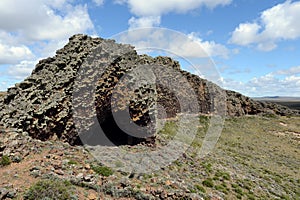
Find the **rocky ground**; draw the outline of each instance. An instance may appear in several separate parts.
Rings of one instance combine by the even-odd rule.
[[[37,191],[39,195],[45,192],[42,187],[33,187],[42,181],[49,180],[53,182],[55,186],[43,186],[48,190],[59,191],[58,187],[67,188],[67,199],[213,199],[300,199],[300,178],[299,174],[300,158],[300,122],[299,117],[248,116],[237,118],[227,118],[222,134],[215,148],[210,154],[203,158],[197,156],[209,122],[209,117],[199,117],[202,127],[199,127],[197,136],[187,151],[171,164],[151,173],[131,173],[107,167],[100,163],[82,146],[72,146],[57,140],[43,142],[32,138],[25,134],[16,133],[13,129],[1,129],[0,140],[0,154],[2,158],[0,170],[0,199],[30,199],[30,195]],[[169,121],[161,132],[156,146],[143,145],[118,147],[130,153],[140,151],[152,151],[172,140],[173,127],[175,122]],[[69,183],[62,187],[59,183]]]

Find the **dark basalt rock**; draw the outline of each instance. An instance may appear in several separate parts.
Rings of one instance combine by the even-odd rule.
[[[74,145],[83,143],[94,144],[106,144],[105,138],[98,137],[99,123],[107,137],[114,144],[138,143],[154,137],[154,132],[155,116],[160,118],[167,117],[173,117],[182,112],[198,114],[198,113],[237,116],[249,114],[272,113],[282,115],[300,114],[297,112],[276,104],[257,102],[236,92],[224,90],[212,83],[188,72],[181,70],[178,62],[166,57],[159,57],[153,58],[146,55],[138,55],[132,46],[114,43],[116,41],[94,38],[79,34],[71,37],[68,44],[63,48],[57,51],[54,57],[41,60],[36,66],[31,75],[22,82],[9,89],[6,94],[0,96],[0,126],[15,128],[27,132],[34,138],[45,140],[51,139],[55,135],[62,140]],[[139,135],[130,136],[125,133],[132,129],[130,123],[140,127]],[[147,70],[151,70],[151,67],[157,67],[149,72],[155,81],[149,83]],[[123,123],[127,124],[129,129],[125,131],[118,126]],[[163,113],[157,113],[156,106],[163,108]],[[196,97],[196,104],[191,104],[194,93]],[[192,92],[186,86],[183,80],[187,80]],[[143,66],[144,71],[139,72],[136,67]],[[113,116],[119,116],[117,123]],[[175,73],[169,74],[168,70]],[[78,134],[81,133],[81,141]],[[145,79],[143,83],[143,74]]]

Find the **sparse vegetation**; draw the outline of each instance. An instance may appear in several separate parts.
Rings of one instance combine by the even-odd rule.
[[[79,163],[75,160],[69,160],[68,164],[71,165],[77,165]]]
[[[205,191],[204,187],[200,186],[202,185],[196,184],[195,187],[197,190],[203,193],[206,193],[206,189]]]
[[[49,179],[51,180],[41,180],[31,186],[25,194],[24,197],[25,200],[34,200],[38,199],[51,200],[67,200],[72,199],[72,196],[74,192],[74,189],[69,181],[65,181],[53,179]]]
[[[216,179],[222,178],[222,179],[226,180],[230,180],[230,176],[229,173],[220,171],[219,169],[215,174]]]
[[[235,189],[234,187],[234,190],[237,194],[242,196],[243,195],[243,191],[240,187],[236,187]]]
[[[299,138],[296,133],[299,133],[300,122],[299,117],[281,117],[271,114],[270,115],[256,116],[231,117],[226,120],[223,131],[215,148],[211,155],[199,161],[194,160],[187,163],[183,161],[178,160],[171,165],[169,169],[183,170],[188,166],[197,166],[197,162],[201,166],[199,170],[202,171],[206,179],[202,181],[202,186],[198,188],[196,182],[190,190],[195,193],[200,192],[206,194],[218,191],[223,193],[225,197],[232,198],[232,194],[235,199],[258,199],[263,198],[267,199],[293,197],[298,196],[297,187],[297,180],[299,180],[299,176],[295,176],[295,171],[297,168],[297,162],[294,158],[299,158],[298,144]],[[198,134],[193,142],[192,147],[197,148],[201,147],[209,117],[201,116],[199,119],[202,125],[199,129]],[[196,159],[196,157],[191,151],[191,157]],[[169,126],[168,130],[173,130]],[[230,175],[234,173],[234,178]],[[191,174],[190,176],[198,178]],[[201,191],[203,187],[205,192]],[[267,157],[265,155],[273,155]],[[203,179],[203,176],[198,177]],[[275,191],[274,187],[278,188]],[[290,191],[293,191],[293,196]]]
[[[216,184],[215,189],[225,194],[228,194],[228,189],[222,185],[217,185]]]
[[[151,174],[126,173],[104,166],[93,159],[86,161],[81,161],[82,157],[68,155],[58,173],[62,172],[61,178],[66,176],[71,177],[72,188],[76,187],[87,198],[91,192],[101,191],[112,198],[126,197],[139,198],[143,197],[150,198],[154,195],[160,195],[165,196],[171,194],[176,198],[187,198],[191,195],[198,195],[204,199],[210,199],[211,195],[219,196],[225,199],[297,199],[300,195],[299,191],[300,179],[298,172],[299,160],[299,132],[300,122],[299,117],[279,117],[273,118],[262,116],[245,116],[226,119],[223,131],[214,149],[209,156],[201,158],[196,156],[203,139],[206,117],[201,117],[202,124],[191,148],[180,157],[162,170],[158,170]],[[35,191],[42,191],[46,184],[35,184],[25,193],[29,197]],[[139,145],[135,147],[121,147],[132,152],[141,151],[147,151],[147,146]],[[43,163],[51,169],[52,161],[58,167],[56,160],[57,156],[47,156],[48,161]],[[169,126],[166,130],[170,131],[165,140],[172,139],[174,121],[168,121]],[[149,193],[147,188],[153,188],[154,192],[162,184],[166,185],[155,194]],[[4,173],[3,179],[14,179],[13,174]],[[45,169],[37,168],[37,173],[43,175]],[[182,189],[183,182],[185,188],[191,192],[185,193]],[[102,176],[90,173],[90,169]],[[181,197],[177,194],[185,194],[187,196]],[[64,188],[58,184],[54,184],[59,188]],[[70,170],[74,175],[68,174]],[[80,178],[75,177],[81,173]],[[83,174],[82,169],[86,170]],[[121,166],[121,163],[116,165]]]
[[[3,155],[0,161],[0,166],[6,166],[11,164],[11,160],[10,160],[9,156],[5,155]]]
[[[212,188],[214,185],[213,180],[211,179],[207,179],[202,182],[202,183],[204,186]]]
[[[105,166],[93,165],[91,167],[93,171],[94,171],[98,174],[102,175],[103,176],[109,176],[113,174],[113,170],[110,168]]]
[[[212,171],[212,164],[210,163],[203,163],[203,167],[205,168],[206,172],[211,173]]]

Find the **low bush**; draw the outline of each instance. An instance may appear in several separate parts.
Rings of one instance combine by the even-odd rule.
[[[72,199],[72,194],[74,193],[74,189],[70,182],[56,179],[52,179],[48,180],[41,180],[31,186],[25,194],[24,197],[25,200],[32,200],[41,199],[48,200],[52,199],[59,200],[67,200]]]
[[[111,168],[104,166],[100,166],[92,165],[91,167],[93,171],[97,173],[98,174],[102,175],[103,176],[109,176],[113,174],[113,172]]]
[[[70,165],[77,165],[79,163],[75,160],[71,160],[67,163]]]
[[[202,184],[207,187],[213,187],[214,185],[213,180],[211,179],[207,179],[203,181]]]
[[[206,193],[206,190],[200,185],[196,184],[195,187],[197,190],[203,193]]]
[[[11,160],[10,159],[7,155],[3,155],[0,161],[0,166],[6,166],[11,164]]]

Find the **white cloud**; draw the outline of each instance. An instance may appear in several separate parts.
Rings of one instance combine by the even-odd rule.
[[[292,67],[286,70],[280,70],[264,75],[260,77],[255,77],[245,82],[238,81],[228,78],[223,78],[222,81],[224,88],[234,90],[240,92],[245,95],[254,97],[263,96],[295,96],[300,97],[300,76],[296,74],[300,74],[300,67]]]
[[[19,80],[29,75],[35,64],[38,58],[52,56],[58,48],[61,48],[67,41],[70,36],[77,33],[94,33],[94,26],[90,18],[86,5],[79,4],[71,0],[29,0],[25,1],[21,0],[0,0],[0,65],[2,68],[6,68],[8,64],[17,64],[15,65],[10,65],[3,76],[6,76],[11,79]],[[98,4],[102,2],[97,1]]]
[[[78,33],[93,29],[93,25],[91,21],[85,5],[77,5],[73,6],[65,1],[56,1],[52,4],[50,1],[30,0],[26,1],[18,0],[13,1],[7,0],[0,0],[0,29],[16,33],[17,36],[22,36],[24,40],[28,40],[32,41],[39,40],[43,40],[64,39],[76,33]]]
[[[20,40],[20,39],[13,35],[8,32],[0,30],[0,65],[3,64],[15,64],[20,62],[21,60],[26,59],[30,59],[34,57],[33,53],[32,52],[29,48],[29,47],[23,44]]]
[[[299,25],[300,15],[300,2],[293,2],[289,0],[282,4],[277,5],[270,9],[263,12],[261,17],[263,21],[263,24],[265,24],[265,29],[264,31],[267,36],[270,37],[277,39],[277,38],[288,39],[295,39],[299,37],[300,35],[300,29]]]
[[[40,48],[36,49],[36,53],[39,55],[40,59],[47,57],[54,56],[56,51],[57,50],[61,48],[66,44],[68,43],[68,39],[64,39],[66,40],[52,40],[45,42],[40,42],[39,47]]]
[[[231,43],[244,46],[248,45],[255,44],[258,49],[264,51],[271,51],[277,47],[276,43],[281,40],[288,40],[295,39],[300,37],[300,28],[299,24],[300,16],[300,1],[293,2],[289,0],[284,3],[280,4],[273,7],[262,12],[260,17],[257,22],[249,23],[242,23],[233,31],[231,39],[228,41]]]
[[[295,66],[297,67],[292,67],[288,69],[284,70],[280,70],[275,72],[274,74],[281,75],[293,75],[300,74],[300,66]]]
[[[98,6],[102,6],[104,4],[104,0],[91,0]]]
[[[254,23],[243,23],[245,24],[240,24],[239,27],[236,28],[232,35],[232,37],[230,41],[235,44],[242,45],[248,45],[257,41],[258,39],[256,35],[257,35],[260,28],[261,28],[258,24]]]
[[[43,2],[49,6],[54,9],[60,9],[60,10],[68,6],[70,2],[71,3],[74,1],[72,0],[42,0],[42,2]]]
[[[131,13],[132,13],[137,16],[159,16],[172,12],[181,13],[185,13],[187,12],[203,6],[210,7],[208,8],[213,8],[220,5],[226,5],[231,4],[232,0],[187,0],[184,1],[180,0],[170,0],[166,1],[156,0],[149,0],[145,1],[137,0],[117,0],[114,2],[121,4],[126,4],[129,6]]]
[[[179,56],[187,58],[207,58],[211,56],[218,56],[226,58],[230,54],[230,50],[228,50],[224,45],[218,44],[213,41],[204,41],[200,38],[194,33],[187,35],[172,30],[161,28],[146,28],[142,29],[133,29],[116,36],[115,39],[120,42],[125,43],[129,43],[135,46],[137,50],[141,53],[145,53],[152,50],[168,52],[173,54]]]
[[[170,0],[166,1],[156,0],[149,0],[145,1],[137,0],[114,0],[114,3],[123,5],[127,5],[129,8],[131,13],[136,16],[131,18],[128,22],[129,26],[129,29],[137,28],[152,27],[160,25],[161,20],[161,16],[172,12],[175,13],[185,13],[196,9],[205,6],[212,9],[218,6],[222,6],[230,4],[232,0],[186,0],[185,1],[179,0]]]
[[[273,41],[268,41],[264,42],[257,44],[257,49],[261,51],[267,51],[265,52],[270,51],[271,51],[277,48],[277,44]]]
[[[1,40],[0,42],[0,64],[14,64],[24,59],[29,59],[33,57],[33,55],[30,49],[24,45],[16,46],[12,46],[5,44],[1,44]]]
[[[93,29],[93,25],[89,17],[86,6],[78,5],[73,7],[68,11],[64,17],[51,12],[48,17],[48,22],[39,26],[32,27],[30,32],[27,32],[26,35],[30,38],[37,40],[48,40],[65,39],[76,33],[81,33]]]
[[[257,94],[261,94],[258,96],[267,96],[271,95],[272,96],[276,95],[283,96],[300,96],[300,77],[292,75],[281,78],[275,76],[271,74],[266,75],[258,78],[254,78],[247,83],[247,87],[251,86],[256,88]]]
[[[130,29],[141,28],[145,28],[157,26],[160,24],[161,20],[160,16],[156,17],[150,16],[148,17],[141,17],[139,18],[131,17],[128,22]]]
[[[227,49],[224,45],[218,44],[213,41],[204,41],[200,38],[194,33],[193,32],[188,35],[188,37],[193,41],[200,45],[209,56],[219,56],[224,58],[228,58],[228,57],[230,53],[229,49]],[[185,49],[185,52],[189,52],[189,51],[193,52],[194,51],[192,50],[196,51],[198,50],[194,48],[188,49],[189,48]],[[197,52],[195,52],[193,53],[197,54]]]
[[[21,80],[25,77],[29,76],[34,68],[35,65],[37,61],[21,61],[21,63],[13,66],[10,66],[7,71],[6,75],[14,79]]]
[[[121,42],[126,42],[132,44],[140,49],[155,46],[165,50],[167,49],[178,55],[185,57],[198,57],[219,56],[225,58],[227,58],[230,52],[226,47],[213,41],[204,41],[194,33],[189,33],[189,40],[185,37],[179,38],[175,38],[179,35],[174,34],[167,35],[161,31],[157,30],[153,32],[145,29],[129,33],[121,39]],[[161,17],[165,14],[172,12],[179,13],[185,13],[204,6],[211,8],[213,8],[217,6],[230,4],[233,0],[188,0],[184,1],[180,0],[170,0],[166,1],[156,0],[149,0],[145,1],[135,0],[115,0],[114,2],[118,4],[127,4],[131,13],[138,17],[131,17],[128,22],[129,26],[129,30],[132,30],[140,28],[145,28],[158,27],[161,22]],[[144,41],[146,35],[148,37],[148,41]],[[207,34],[211,34],[214,31],[210,30]]]

